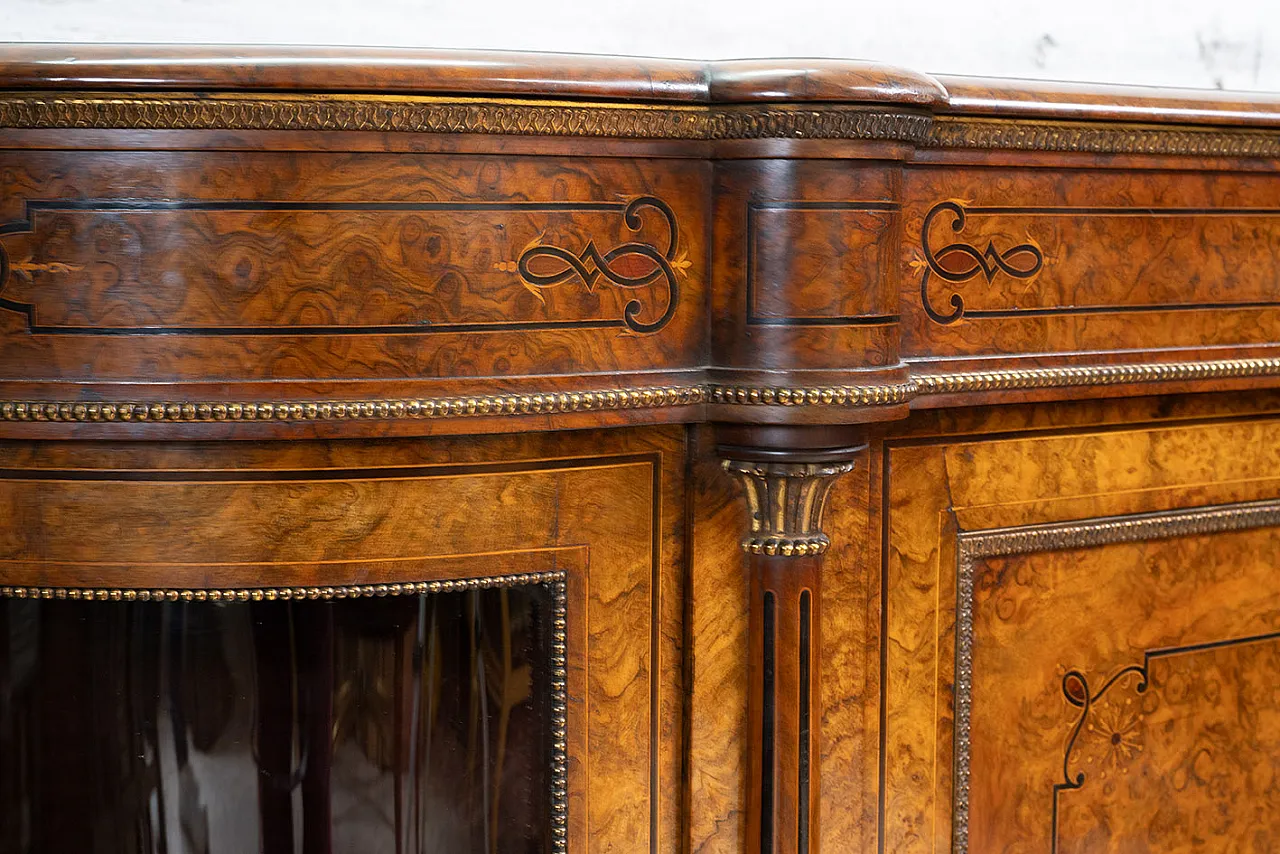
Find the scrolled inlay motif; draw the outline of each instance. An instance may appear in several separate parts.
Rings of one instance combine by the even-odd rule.
[[[691,262],[683,255],[676,257],[679,233],[675,214],[665,202],[653,196],[643,196],[631,200],[623,211],[624,222],[631,231],[639,231],[642,226],[641,211],[647,208],[658,211],[665,222],[668,236],[665,250],[661,251],[645,243],[630,241],[602,253],[592,240],[577,254],[557,246],[535,242],[526,248],[514,265],[526,287],[542,300],[541,290],[555,287],[575,277],[593,294],[600,278],[619,288],[632,290],[647,287],[662,278],[666,288],[666,307],[656,319],[645,323],[637,319],[644,309],[639,298],[628,299],[623,309],[623,322],[628,329],[639,334],[653,333],[665,326],[673,316],[679,300],[679,276],[686,272]],[[630,275],[619,269],[614,263],[630,257],[652,268]],[[537,272],[532,268],[537,259],[549,259],[557,266],[549,272]]]
[[[1081,711],[1069,735],[1063,757],[1063,780],[1053,786],[1053,846],[1057,849],[1057,828],[1059,809],[1059,797],[1063,792],[1081,789],[1085,784],[1087,777],[1084,771],[1072,771],[1072,754],[1081,735],[1091,722],[1091,715],[1097,703],[1120,682],[1132,683],[1133,690],[1138,694],[1147,692],[1150,682],[1147,664],[1126,666],[1107,679],[1096,691],[1092,689],[1086,675],[1078,670],[1072,669],[1065,674],[1062,681],[1062,692],[1067,702]],[[1125,740],[1126,734],[1118,731],[1113,734],[1113,746],[1119,755],[1137,747]]]
[[[657,333],[672,320],[679,306],[682,280],[692,267],[673,208],[659,197],[644,195],[629,200],[475,203],[469,200],[397,202],[242,199],[25,199],[23,218],[0,224],[0,238],[17,236],[18,246],[0,245],[0,308],[23,315],[32,334],[223,335],[416,335],[547,330],[557,328],[621,328],[637,334]],[[546,224],[517,259],[491,263],[487,252],[445,249],[440,258],[425,260],[412,253],[368,249],[368,245],[439,227],[442,236],[451,230],[440,218],[459,213],[482,216],[495,233],[506,235],[510,215],[540,215]],[[185,281],[181,289],[169,285],[175,268],[219,266],[227,256],[238,259],[245,269],[288,269],[286,274],[259,277],[223,271]],[[593,296],[603,283],[620,290],[624,299],[549,304],[544,291],[576,278]],[[379,296],[360,305],[340,296],[343,272],[351,264],[369,265]],[[532,311],[503,299],[510,280],[485,284],[491,270],[514,274],[542,305]],[[584,249],[575,253],[547,239],[547,229],[581,213],[594,217],[589,221],[573,220],[573,233],[586,232]],[[109,296],[94,287],[92,273],[61,279],[88,266],[110,269],[117,278]],[[94,250],[95,243],[111,244],[122,231],[142,247],[136,257],[118,247]],[[253,300],[271,298],[290,308],[263,315],[252,312]],[[453,299],[439,295],[461,278],[466,296]],[[187,309],[205,300],[216,302],[220,310],[201,314]],[[620,216],[633,239],[617,241],[614,216]],[[60,228],[72,228],[79,237],[69,242],[49,238]],[[359,234],[343,236],[347,216],[360,219]],[[271,226],[254,225],[259,214],[271,218]],[[34,257],[50,251],[65,257]]]
[[[822,519],[827,495],[836,477],[853,469],[853,462],[808,463],[743,461],[729,459],[722,462],[723,469],[736,477],[743,486],[750,514],[750,531],[741,541],[742,550],[750,554],[790,557],[824,554],[831,541],[822,528]]]
[[[950,230],[958,234],[965,228],[966,211],[960,202],[949,200],[934,205],[925,216],[921,232],[921,246],[925,268],[921,281],[921,301],[926,314],[936,323],[949,324],[958,321],[964,314],[965,306],[963,298],[958,292],[953,292],[949,299],[951,310],[946,313],[938,312],[930,302],[930,277],[936,277],[957,286],[980,275],[990,284],[999,273],[1018,279],[1030,279],[1040,272],[1044,263],[1043,253],[1033,242],[1025,242],[1000,251],[990,239],[983,250],[961,240],[935,248],[931,241],[931,229],[939,216],[950,215]]]

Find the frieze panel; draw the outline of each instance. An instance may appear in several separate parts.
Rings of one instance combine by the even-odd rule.
[[[0,227],[0,307],[23,315],[32,334],[361,335],[615,327],[632,335],[657,332],[671,320],[680,302],[680,281],[691,267],[673,210],[659,197],[641,196],[618,202],[333,202],[233,200],[37,200],[26,202],[26,218]]]

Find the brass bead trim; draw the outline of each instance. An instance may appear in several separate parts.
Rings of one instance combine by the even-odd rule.
[[[1280,357],[1180,363],[1153,363],[983,371],[920,376],[914,379],[918,394],[926,395],[1004,390],[1115,385],[1119,384],[1276,376],[1280,375]]]
[[[827,551],[830,544],[829,537],[823,533],[814,536],[802,537],[781,537],[777,536],[761,537],[744,537],[740,544],[745,553],[758,555],[796,557],[821,555]]]
[[[780,387],[711,384],[549,393],[351,401],[220,401],[146,402],[0,401],[0,422],[155,423],[371,421],[547,415],[638,409],[648,410],[704,404],[797,407],[865,407],[907,404],[919,396],[1015,390],[1101,386],[1123,384],[1280,376],[1280,358],[1263,358],[1184,363],[1162,363],[1000,370],[927,375],[898,382],[857,386]]]
[[[567,600],[566,575],[562,570],[546,574],[554,577],[548,581],[553,595],[551,675],[553,697],[551,715],[552,752],[550,785],[552,854],[566,854],[568,847],[568,735],[567,676],[568,672],[567,651]]]
[[[1280,133],[1262,130],[1227,130],[1215,128],[1171,127],[1125,124],[1110,125],[1055,121],[981,119],[943,116],[935,118],[927,145],[933,148],[988,149],[1109,154],[1215,156],[1220,157],[1280,157]]]
[[[146,423],[372,421],[567,414],[581,412],[666,408],[699,404],[705,401],[705,386],[689,385],[610,390],[409,399],[390,399],[355,401],[284,401],[266,402],[236,401],[190,402],[60,402],[0,401],[0,421]]]
[[[959,533],[957,547],[955,658],[955,783],[953,797],[953,852],[965,854],[969,851],[969,803],[971,772],[971,720],[973,693],[974,602],[976,563],[980,558],[1082,548],[1280,526],[1280,500],[1271,500],[1166,512],[1012,528]]]
[[[919,144],[929,139],[931,119],[927,114],[856,106],[824,105],[819,107],[717,108],[699,105],[667,106],[534,100],[346,95],[299,95],[223,94],[196,96],[191,94],[145,95],[78,93],[31,93],[0,96],[0,126],[15,128],[372,131],[698,140],[789,138],[893,140]]]
[[[85,588],[28,586],[0,586],[0,598],[73,600],[78,601],[128,601],[241,602],[348,599],[442,593],[510,586],[564,582],[565,572],[557,571],[503,575],[477,578],[367,585],[225,588],[217,589],[175,588],[123,588],[107,587]]]
[[[1280,358],[1252,358],[1181,363],[1150,363],[1054,367],[929,374],[898,382],[860,386],[774,387],[731,385],[709,385],[706,394],[707,401],[714,404],[800,406],[840,406],[857,407],[904,404],[924,395],[963,394],[996,391],[1104,386],[1125,384],[1280,376]]]
[[[716,404],[782,406],[786,407],[817,406],[859,407],[907,403],[918,392],[918,384],[912,380],[902,382],[859,386],[779,387],[736,385],[712,385],[708,387],[707,401]]]

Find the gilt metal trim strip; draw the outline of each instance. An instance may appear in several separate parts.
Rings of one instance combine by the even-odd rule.
[[[1110,385],[1280,376],[1280,357],[1195,362],[1076,366],[931,374],[896,382],[827,386],[781,386],[698,384],[562,392],[514,393],[469,396],[320,401],[287,400],[265,401],[210,400],[200,401],[68,401],[0,400],[0,422],[151,423],[280,422],[426,420],[452,418],[544,416],[600,411],[647,410],[685,407],[709,403],[719,405],[856,408],[906,404],[922,396],[945,394],[966,394],[995,391],[1105,386]]]
[[[919,387],[915,379],[907,381],[861,385],[805,386],[708,385],[706,394],[708,402],[716,404],[762,406],[804,407],[810,406],[859,407],[902,404],[906,403],[917,394]]]
[[[521,99],[412,96],[216,93],[133,94],[37,92],[11,92],[0,97],[0,128],[376,131],[689,140],[718,140],[783,138],[889,140],[932,148],[1233,157],[1280,157],[1280,134],[1273,130],[1151,125],[1147,124],[935,116],[909,110],[832,104],[784,105],[654,105]]]
[[[1148,363],[1072,366],[931,374],[915,378],[917,394],[926,395],[980,392],[986,391],[1097,386],[1137,383],[1280,376],[1280,358],[1248,358],[1194,362]]]
[[[840,105],[747,107],[669,106],[536,100],[349,95],[186,94],[145,95],[35,92],[0,95],[0,127],[21,128],[350,131],[452,133],[688,140],[792,138],[883,140],[923,144],[929,137],[932,118],[927,113]]]
[[[543,572],[499,575],[484,577],[360,585],[209,588],[128,588],[112,587],[84,588],[10,585],[0,586],[0,598],[50,599],[92,601],[181,601],[240,602],[347,599],[443,593],[511,586],[547,583],[566,580],[563,569]]]
[[[349,401],[164,401],[160,402],[116,401],[74,402],[0,401],[0,421],[17,422],[50,421],[54,422],[163,423],[432,420],[446,418],[500,417],[563,414],[583,412],[680,407],[703,403],[706,387],[699,385],[581,391],[444,397],[372,399]]]
[[[1280,526],[1280,499],[1147,514],[1099,518],[1080,521],[960,533],[957,538],[957,553],[955,653],[954,765],[952,830],[953,854],[968,853],[973,652],[974,580],[976,561],[988,557],[1082,548]]]
[[[551,816],[552,854],[566,854],[568,846],[568,795],[567,638],[567,606],[566,573],[562,570],[546,573],[553,598],[552,643],[552,687],[553,691],[552,716]]]
[[[982,149],[1109,154],[1205,156],[1213,157],[1280,157],[1280,133],[1265,130],[1206,128],[1058,121],[993,119],[942,116],[935,119],[926,146],[931,148]]]

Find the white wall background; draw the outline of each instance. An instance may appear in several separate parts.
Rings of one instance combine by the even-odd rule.
[[[488,48],[711,58],[751,56],[824,56],[874,59],[934,72],[1256,90],[1280,90],[1280,0],[861,0],[393,0],[0,0],[0,41],[210,42]]]

